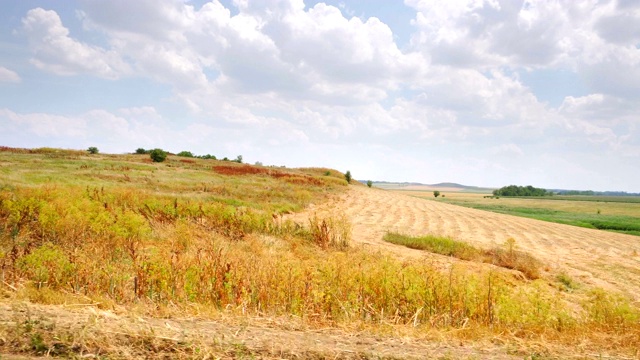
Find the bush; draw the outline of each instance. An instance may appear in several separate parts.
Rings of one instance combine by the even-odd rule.
[[[167,154],[164,150],[158,148],[153,150],[150,153],[150,158],[151,158],[153,162],[162,162],[166,160]]]
[[[373,183],[371,182],[373,181],[369,180],[367,181],[367,185],[370,189],[371,188]]]
[[[433,194],[435,198],[436,196],[436,198],[440,196],[440,191],[434,191]]]
[[[146,154],[149,152],[143,148],[139,148],[137,149],[136,149],[135,153],[138,154]]]
[[[352,177],[350,171],[347,171],[345,174],[345,180],[348,182],[346,183],[351,183]]]
[[[177,156],[193,158],[195,156],[189,151],[182,151],[178,153]]]
[[[29,254],[17,260],[18,268],[23,271],[26,276],[31,280],[37,283],[39,288],[43,284],[47,284],[54,288],[64,285],[68,277],[72,271],[72,266],[64,252],[61,248],[50,243],[46,243]]]
[[[96,147],[89,147],[87,151],[91,154],[97,154],[99,153],[99,149]]]

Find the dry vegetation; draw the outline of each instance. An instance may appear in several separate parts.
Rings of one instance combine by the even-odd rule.
[[[0,152],[0,257],[4,320],[0,325],[0,349],[5,352],[69,356],[86,354],[117,357],[162,356],[187,358],[228,357],[402,358],[430,354],[443,357],[553,356],[577,351],[572,345],[579,340],[578,352],[637,356],[640,331],[638,307],[624,295],[587,286],[571,293],[571,274],[556,278],[553,272],[546,272],[536,281],[527,280],[516,271],[488,265],[474,258],[463,261],[431,254],[425,262],[422,252],[382,242],[382,231],[395,230],[409,234],[415,229],[396,220],[396,229],[379,230],[386,223],[366,224],[366,211],[353,214],[349,201],[372,203],[391,222],[396,214],[390,206],[377,204],[370,195],[387,192],[347,185],[342,174],[334,170],[269,168],[196,159],[185,162],[171,156],[167,163],[151,164],[144,155],[88,155],[78,151],[5,149]],[[319,329],[330,329],[306,350],[293,344]],[[202,333],[218,334],[235,326],[252,335],[222,338],[198,336]],[[446,344],[470,340],[475,350],[462,346],[427,351],[428,343]],[[292,338],[290,345],[275,341],[269,349],[249,338]],[[352,336],[354,340],[345,351],[336,352],[336,338]],[[362,237],[372,234],[379,248],[361,247]],[[140,318],[146,325],[136,330],[128,327],[130,318]],[[392,346],[399,337],[407,338],[406,349]],[[406,200],[390,195],[394,202]],[[547,259],[536,256],[546,266]]]

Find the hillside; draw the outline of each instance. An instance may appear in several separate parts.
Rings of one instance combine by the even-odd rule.
[[[393,190],[422,191],[432,191],[436,190],[440,191],[459,192],[488,193],[490,193],[495,189],[491,188],[486,188],[473,186],[469,186],[456,183],[446,182],[434,184],[425,184],[413,182],[397,182],[373,181],[373,186],[384,189]]]
[[[2,270],[0,338],[0,353],[121,358],[144,357],[200,358],[451,358],[501,358],[589,356],[637,356],[640,336],[638,237],[576,228],[474,210],[359,185],[347,185],[343,173],[325,168],[286,169],[171,156],[163,163],[152,163],[147,155],[90,155],[81,151],[42,149],[31,151],[5,148],[0,154],[0,255]],[[539,275],[534,278],[510,266],[441,255],[384,242],[383,237],[390,231],[417,236],[426,234],[458,240],[489,253],[531,257]]]

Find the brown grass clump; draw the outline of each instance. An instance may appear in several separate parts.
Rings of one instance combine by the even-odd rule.
[[[218,165],[211,167],[215,172],[221,175],[237,176],[248,175],[266,175],[278,179],[282,179],[289,183],[299,185],[310,185],[321,186],[326,185],[324,181],[309,175],[285,172],[274,169],[248,165]]]
[[[260,167],[248,165],[217,165],[212,167],[215,172],[221,175],[228,175],[232,176],[241,175],[249,175],[264,174],[269,175],[272,170],[267,168]]]
[[[351,227],[348,221],[344,215],[341,216],[319,219],[316,215],[309,219],[310,233],[314,243],[324,249],[333,248],[343,250],[349,247],[351,236]]]
[[[540,270],[542,263],[537,259],[528,253],[521,251],[515,249],[516,242],[514,238],[509,238],[505,243],[505,248],[497,247],[484,251],[483,250],[484,255],[483,262],[488,263],[492,263],[498,266],[519,271],[523,273],[523,275],[529,279],[536,279],[540,278]]]

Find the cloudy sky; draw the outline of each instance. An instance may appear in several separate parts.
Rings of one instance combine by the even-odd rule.
[[[79,149],[95,146],[107,153],[133,152],[137,148],[160,148],[233,158],[241,154],[246,162],[292,166],[325,166],[351,172],[356,179],[434,183],[447,181],[479,186],[528,185],[551,188],[640,191],[640,2],[635,0],[447,0],[212,0],[69,0],[1,0],[0,5],[0,145],[16,147],[55,147]]]

